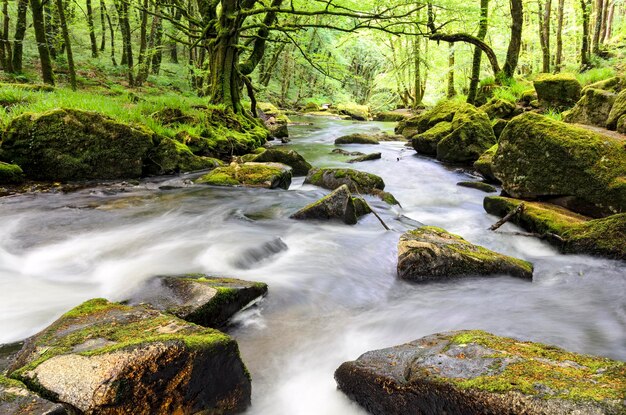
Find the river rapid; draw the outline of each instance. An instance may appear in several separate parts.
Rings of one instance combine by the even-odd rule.
[[[386,231],[372,214],[362,218],[355,227],[336,222],[293,221],[287,216],[329,192],[294,179],[289,191],[235,188],[215,188],[185,185],[186,176],[147,179],[137,184],[100,186],[69,193],[39,193],[0,198],[0,343],[14,342],[33,334],[82,301],[96,297],[124,301],[150,276],[194,272],[267,282],[270,294],[258,304],[238,314],[229,333],[236,338],[253,380],[253,399],[248,414],[361,414],[365,413],[336,389],[332,373],[343,361],[355,359],[365,351],[400,344],[432,333],[458,329],[483,329],[497,334],[553,344],[575,351],[626,360],[626,267],[623,262],[578,255],[563,255],[541,240],[511,234],[519,228],[506,223],[497,234],[486,229],[498,219],[482,209],[483,192],[457,186],[456,182],[473,179],[469,172],[419,156],[399,142],[341,146],[349,151],[382,152],[382,160],[346,165],[346,157],[331,153],[335,137],[355,132],[391,131],[392,123],[359,123],[321,118],[301,118],[309,124],[289,127],[293,141],[289,144],[315,166],[348,166],[380,175],[403,207],[390,207],[375,198],[366,198],[392,230]],[[422,224],[440,226],[482,246],[535,263],[533,283],[510,277],[469,278],[420,285],[401,282],[396,277],[397,242],[402,233]]]

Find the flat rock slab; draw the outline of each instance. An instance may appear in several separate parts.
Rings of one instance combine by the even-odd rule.
[[[184,320],[207,327],[223,327],[232,316],[257,298],[264,296],[267,292],[267,285],[263,283],[253,282],[229,278],[212,277],[200,274],[186,274],[177,276],[158,276],[147,281],[130,300],[128,304],[135,305],[143,303],[149,304],[156,309],[172,314]]]
[[[46,400],[27,389],[25,385],[18,381],[0,376],[0,414],[5,415],[65,415],[69,413],[63,405]]]
[[[87,414],[175,414],[212,413],[229,414],[242,411],[249,405],[251,389],[249,376],[239,354],[237,343],[225,334],[213,329],[203,328],[148,307],[135,307],[109,302],[103,299],[95,299],[86,302],[64,314],[50,326],[28,340],[9,369],[9,375],[59,402],[68,404]]]
[[[528,262],[492,251],[480,246],[471,244],[459,236],[449,233],[443,229],[430,226],[426,226],[405,233],[401,236],[398,247],[398,258],[397,271],[400,278],[416,282],[439,281],[462,276],[493,275],[509,275],[532,280],[533,266]]]
[[[347,185],[342,185],[331,193],[325,196],[319,200],[308,205],[299,210],[290,216],[292,219],[303,220],[331,220],[336,219],[350,225],[356,224],[359,217],[371,212],[371,208],[363,199],[353,197]]]
[[[551,346],[496,336],[482,331],[459,331],[431,335],[403,345],[365,353],[355,361],[343,363],[334,374],[340,389],[371,413],[377,415],[440,415],[548,415],[575,414],[580,415],[623,414],[626,409],[624,402],[626,395],[626,363],[599,357],[576,354]]]
[[[268,163],[246,162],[248,163],[238,164],[234,163],[225,167],[218,167],[207,174],[196,179],[195,183],[219,186],[237,186],[252,187],[271,188],[269,189],[279,188],[288,189],[291,183],[292,175],[292,168],[286,165],[279,163]]]
[[[372,153],[359,156],[356,157],[352,159],[348,160],[348,163],[354,163],[368,161],[374,160],[381,159],[382,155],[378,152],[374,153]]]

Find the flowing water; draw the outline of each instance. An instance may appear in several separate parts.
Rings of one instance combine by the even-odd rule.
[[[483,329],[499,334],[558,345],[576,351],[626,360],[626,268],[622,262],[577,255],[562,255],[544,242],[531,238],[485,230],[498,219],[485,213],[482,207],[483,192],[456,186],[459,181],[471,179],[470,173],[419,156],[399,142],[344,146],[349,151],[382,152],[382,160],[346,165],[344,156],[331,154],[334,138],[349,133],[391,129],[393,125],[307,118],[313,125],[291,126],[292,146],[316,166],[350,166],[380,175],[404,208],[397,208],[368,197],[368,201],[393,230],[385,231],[373,214],[362,218],[356,226],[289,220],[290,213],[328,193],[296,178],[289,191],[184,186],[186,177],[150,179],[135,185],[100,186],[67,194],[51,193],[0,198],[0,343],[15,342],[40,330],[70,308],[91,297],[125,300],[148,276],[196,272],[267,282],[271,293],[260,303],[236,316],[231,334],[236,338],[253,379],[253,403],[248,414],[363,414],[361,409],[336,390],[333,373],[342,361],[354,359],[366,351],[398,344],[437,332],[458,329]],[[395,274],[398,238],[402,233],[421,224],[438,225],[477,244],[531,261],[536,265],[533,283],[509,277],[470,278],[420,285],[399,281]],[[516,231],[515,225],[505,224],[502,231]]]

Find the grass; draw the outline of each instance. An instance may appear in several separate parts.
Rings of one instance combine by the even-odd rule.
[[[580,83],[584,86],[616,76],[616,70],[612,67],[600,67],[598,68],[594,68],[584,72],[576,74],[576,77]]]

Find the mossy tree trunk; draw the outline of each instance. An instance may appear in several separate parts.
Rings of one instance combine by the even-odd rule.
[[[581,52],[581,66],[583,69],[588,68],[590,64],[589,47],[589,34],[590,12],[591,0],[580,0],[580,4],[582,13],[582,29]]]
[[[56,6],[59,17],[60,26],[62,34],[64,41],[66,54],[67,58],[70,81],[71,86],[72,90],[76,90],[76,75],[71,44],[71,41],[65,15],[65,7],[62,0],[56,0]]]
[[[113,66],[117,66],[117,64],[115,56],[115,31],[109,14],[103,1],[102,0],[101,5],[102,9],[107,20],[108,26],[110,31],[111,57],[112,62]],[[104,31],[107,28],[103,28]]]
[[[3,12],[4,18],[3,22],[2,39],[2,46],[4,50],[4,55],[3,64],[5,72],[11,73],[15,72],[12,66],[12,50],[9,38],[10,20],[9,15],[8,4],[8,0],[3,0]]]
[[[592,41],[592,51],[595,55],[599,55],[600,51],[600,36],[604,15],[603,10],[604,12],[604,0],[596,0],[595,5],[595,20],[593,36]]]
[[[472,65],[472,70],[468,94],[467,102],[471,104],[475,103],[478,88],[480,79],[480,75],[482,51],[479,47],[475,47],[474,50]],[[479,25],[479,30],[477,36],[480,40],[484,40],[486,36],[488,28],[488,16],[489,0],[481,0],[481,13]]]
[[[557,14],[557,22],[556,45],[555,70],[555,72],[560,72],[562,66],[563,52],[563,41],[562,37],[564,16],[564,0],[559,0]]]
[[[18,73],[22,71],[23,53],[23,43],[27,27],[26,23],[28,7],[28,0],[19,0],[17,8],[17,17],[12,56],[12,65],[14,72]]]
[[[48,49],[48,45],[44,20],[44,14],[43,5],[40,0],[30,0],[32,13],[33,25],[41,66],[42,76],[43,82],[54,85],[54,78],[50,54]]]
[[[91,48],[92,57],[95,58],[98,56],[98,50],[96,37],[95,32],[93,13],[92,4],[91,0],[86,0],[86,5],[87,23],[89,32]]]
[[[503,67],[503,73],[506,78],[512,78],[517,67],[522,42],[523,14],[523,5],[522,0],[510,0],[510,8],[512,21],[511,24],[511,33],[505,63]]]
[[[100,17],[101,35],[100,52],[104,52],[106,44],[106,31],[107,33],[106,18],[105,14],[106,10],[106,7],[104,3],[104,0],[100,0]]]
[[[447,83],[447,98],[452,98],[456,96],[455,81],[455,48],[453,43],[450,43],[449,48],[448,70]]]
[[[539,10],[539,19],[540,39],[542,54],[542,72],[546,73],[550,73],[550,29],[551,9],[552,7],[551,0],[546,0],[542,10],[541,0],[538,1]]]

